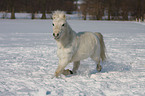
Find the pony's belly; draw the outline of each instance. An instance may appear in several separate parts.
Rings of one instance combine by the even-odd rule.
[[[78,58],[76,57],[71,60],[71,62],[79,61],[85,59],[89,57],[90,56],[86,57],[82,58],[83,57],[79,58],[78,56]]]
[[[73,62],[82,60],[87,58],[91,56],[91,52],[90,54],[86,53],[82,53],[78,52],[80,53],[76,53],[73,57],[71,61]]]

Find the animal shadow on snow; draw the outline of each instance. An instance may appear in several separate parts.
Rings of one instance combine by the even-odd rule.
[[[115,62],[107,61],[106,62],[102,62],[104,63],[100,65],[102,65],[102,69],[100,73],[113,72],[126,72],[131,70],[131,66],[128,64],[129,65]],[[91,74],[89,75],[99,73],[96,71],[98,70],[93,70],[89,73]]]

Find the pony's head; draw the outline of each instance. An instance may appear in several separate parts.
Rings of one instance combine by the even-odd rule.
[[[66,17],[64,12],[62,11],[55,11],[52,16],[53,20],[53,24],[52,22],[53,28],[53,35],[56,40],[58,40],[62,38],[64,36],[67,25],[66,22]]]

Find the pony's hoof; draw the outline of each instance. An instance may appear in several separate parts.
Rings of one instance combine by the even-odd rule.
[[[69,75],[74,73],[70,70],[68,69],[66,70],[64,70],[62,74],[65,75]]]
[[[97,65],[97,71],[100,72],[102,68],[101,65]]]

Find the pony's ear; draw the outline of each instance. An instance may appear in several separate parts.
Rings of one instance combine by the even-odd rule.
[[[63,19],[66,19],[65,13],[63,16]]]
[[[59,16],[60,18],[65,20],[66,19],[66,15],[64,14],[60,14]]]
[[[56,13],[55,13],[52,14],[52,18],[53,20],[59,17],[58,16]]]
[[[56,17],[55,15],[52,15],[52,16],[53,21]]]

